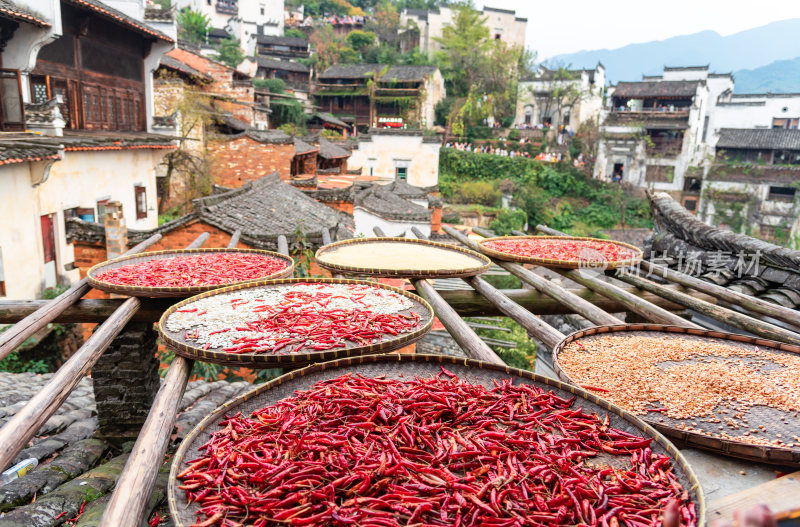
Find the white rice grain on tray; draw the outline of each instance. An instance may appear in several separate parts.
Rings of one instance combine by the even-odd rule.
[[[230,330],[220,333],[210,334],[215,332],[238,327],[250,321],[258,320],[262,314],[252,309],[267,306],[276,306],[286,301],[284,295],[291,291],[312,294],[329,293],[336,298],[331,298],[324,306],[318,302],[311,302],[303,306],[304,309],[326,310],[342,309],[347,311],[364,310],[382,314],[394,314],[411,308],[415,304],[409,299],[396,293],[377,287],[362,285],[334,284],[315,284],[311,283],[264,288],[245,289],[207,297],[185,305],[168,317],[165,326],[171,332],[197,331],[197,338],[192,339],[193,345],[200,347],[207,345],[211,348],[225,348],[233,345],[233,340],[248,337],[264,336],[264,333]],[[276,340],[284,336],[275,334]],[[357,302],[352,296],[359,297]]]

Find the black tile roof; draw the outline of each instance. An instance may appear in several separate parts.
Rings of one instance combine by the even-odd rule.
[[[19,141],[8,142],[0,140],[0,165],[4,165],[28,162],[32,162],[60,158],[58,145],[54,145],[50,146]]]
[[[306,73],[310,72],[309,68],[302,63],[263,57],[257,57],[257,64],[259,68]]]
[[[674,268],[683,262],[684,271],[689,257],[701,263],[697,273],[704,279],[733,290],[772,301],[791,308],[800,307],[800,281],[800,251],[776,245],[754,238],[713,227],[700,220],[665,193],[648,193],[654,217],[655,233],[645,244],[645,257],[657,263],[669,265]],[[736,269],[740,253],[746,256],[745,264],[750,264],[752,259],[758,256],[758,268]]]
[[[45,17],[25,6],[23,6],[9,0],[0,0],[0,18],[9,18],[18,21],[29,23],[41,27],[50,27],[51,23],[47,22]]]
[[[385,188],[404,198],[420,199],[427,198],[427,195],[438,190],[438,186],[436,185],[429,187],[419,187],[408,184],[405,180],[395,179],[394,181],[386,185]]]
[[[336,117],[329,113],[323,112],[319,112],[313,115],[311,119],[317,118],[322,121],[327,123],[346,128],[349,128],[349,125]]]
[[[319,148],[317,146],[311,145],[301,140],[302,139],[295,138],[294,141],[295,151],[295,155],[299,155],[308,154],[319,151]]]
[[[176,144],[172,137],[156,134],[138,133],[65,131],[63,136],[48,136],[30,133],[23,133],[5,134],[0,137],[0,164],[8,164],[59,158],[59,151],[103,151],[110,150],[175,148]]]
[[[351,151],[339,146],[323,137],[319,137],[319,147],[320,151],[319,156],[325,159],[334,159],[347,158],[351,156]]]
[[[678,97],[690,97],[695,95],[698,87],[703,81],[654,81],[632,82],[619,82],[613,94],[614,97],[621,97],[640,98],[665,96]]]
[[[431,218],[431,211],[424,207],[407,200],[382,185],[375,184],[356,194],[353,207],[360,207],[382,218],[389,220],[400,220],[422,222],[429,222]]]
[[[297,37],[274,36],[262,35],[258,35],[256,40],[258,44],[278,45],[296,47],[308,47],[309,42],[305,39]]]
[[[435,66],[424,66],[402,65],[396,65],[389,68],[380,78],[380,82],[404,82],[421,81],[439,69]]]
[[[361,79],[371,77],[387,67],[382,64],[336,64],[326,70],[319,75],[319,79]]]
[[[152,37],[169,42],[175,42],[172,38],[162,32],[103,3],[98,0],[64,0],[70,3],[93,11],[137,32]]]
[[[752,129],[722,128],[719,132],[720,136],[715,148],[765,149],[800,150],[800,130],[796,129]]]

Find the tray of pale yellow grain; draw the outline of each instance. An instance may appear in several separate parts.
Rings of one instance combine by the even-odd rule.
[[[478,275],[489,269],[491,262],[488,257],[473,251],[452,245],[424,240],[414,239],[381,237],[344,240],[321,247],[316,254],[317,263],[324,268],[337,273],[398,278],[426,278],[465,277]]]
[[[800,347],[742,335],[680,327],[647,324],[594,327],[568,335],[554,350],[554,366],[560,378],[595,393],[643,419],[682,446],[702,448],[734,457],[787,466],[800,466]]]

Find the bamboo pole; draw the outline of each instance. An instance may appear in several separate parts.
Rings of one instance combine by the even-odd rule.
[[[123,304],[124,299],[83,299],[68,308],[54,319],[55,323],[101,323]],[[500,291],[535,315],[572,314],[576,313],[572,308],[541,293],[534,289],[505,289]],[[483,297],[473,291],[461,290],[436,290],[461,316],[496,316],[500,314],[496,307]],[[46,305],[50,301],[44,300],[0,300],[0,324],[12,324]],[[175,302],[169,299],[142,299],[141,307],[132,318],[131,322],[158,322],[162,313]],[[627,307],[582,286],[571,290],[573,294],[607,312],[617,312],[626,311]],[[672,311],[681,310],[681,306],[651,293],[636,288],[627,284],[621,284],[620,288],[646,301]],[[713,297],[698,293],[695,297],[708,301],[714,301]],[[663,286],[671,289],[677,289],[675,283]]]
[[[327,245],[331,243],[331,238],[330,234],[327,229],[323,229],[322,232],[322,241],[323,245]]]
[[[233,233],[229,242],[227,246],[227,248],[236,248],[240,239],[242,233],[241,229],[237,229]]]
[[[556,270],[562,275],[603,295],[613,299],[626,306],[627,309],[651,321],[662,324],[675,325],[700,329],[705,329],[698,325],[651,303],[643,301],[634,295],[617,286],[587,274],[580,270]],[[542,225],[537,225],[536,229],[544,233],[557,236],[572,236],[570,235]]]
[[[451,306],[449,306],[429,282],[423,279],[413,279],[411,281],[419,295],[426,299],[434,309],[435,314],[442,324],[466,354],[470,358],[502,365],[506,364],[500,358],[466,323]],[[385,234],[381,228],[376,226],[373,230],[380,237],[385,237]]]
[[[568,306],[575,312],[594,323],[600,325],[608,325],[623,324],[624,322],[589,302],[572,293],[566,289],[534,273],[518,264],[494,260],[495,263],[535,288],[539,291]],[[472,249],[480,252],[480,245],[451,227],[443,225],[443,230],[458,241]]]
[[[194,249],[199,248],[209,239],[210,235],[208,232],[203,232],[189,245],[185,249]]]
[[[800,346],[800,335],[794,332],[769,323],[757,320],[744,314],[699,300],[687,294],[666,288],[649,280],[627,273],[619,272],[615,275],[618,279],[642,289],[653,293],[731,326],[739,328],[759,336]]]
[[[38,392],[0,429],[0,469],[5,469],[12,463],[15,457],[35,435],[41,426],[50,418],[66,399],[77,384],[97,361],[110,343],[119,333],[138,308],[141,302],[136,298],[128,298],[114,314],[101,324],[84,345],[55,372],[49,382]]]
[[[103,515],[101,524],[105,526],[124,527],[138,527],[145,519],[146,508],[174,427],[180,403],[195,361],[176,356],[169,368],[165,380],[156,396],[129,458],[126,463]],[[288,255],[288,245],[282,253]]]
[[[18,322],[12,327],[0,334],[0,360],[6,357],[28,338],[51,322],[88,292],[90,288],[87,278],[83,278],[72,286],[66,291],[54,299],[49,301],[41,308]],[[156,243],[162,238],[162,234],[155,234],[127,251],[122,256],[139,253]]]
[[[277,238],[277,249],[280,254],[290,255],[288,245],[287,239],[285,235],[279,235]]]

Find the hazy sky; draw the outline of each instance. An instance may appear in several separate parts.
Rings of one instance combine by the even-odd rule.
[[[661,40],[674,36],[712,29],[722,35],[727,35],[782,19],[800,18],[800,0],[759,0],[755,2],[740,0],[670,0],[662,3],[645,0],[474,0],[477,7],[487,6],[517,10],[517,15],[528,19],[526,46],[538,52],[539,61],[557,54],[579,51],[585,49],[616,48],[633,43]]]

